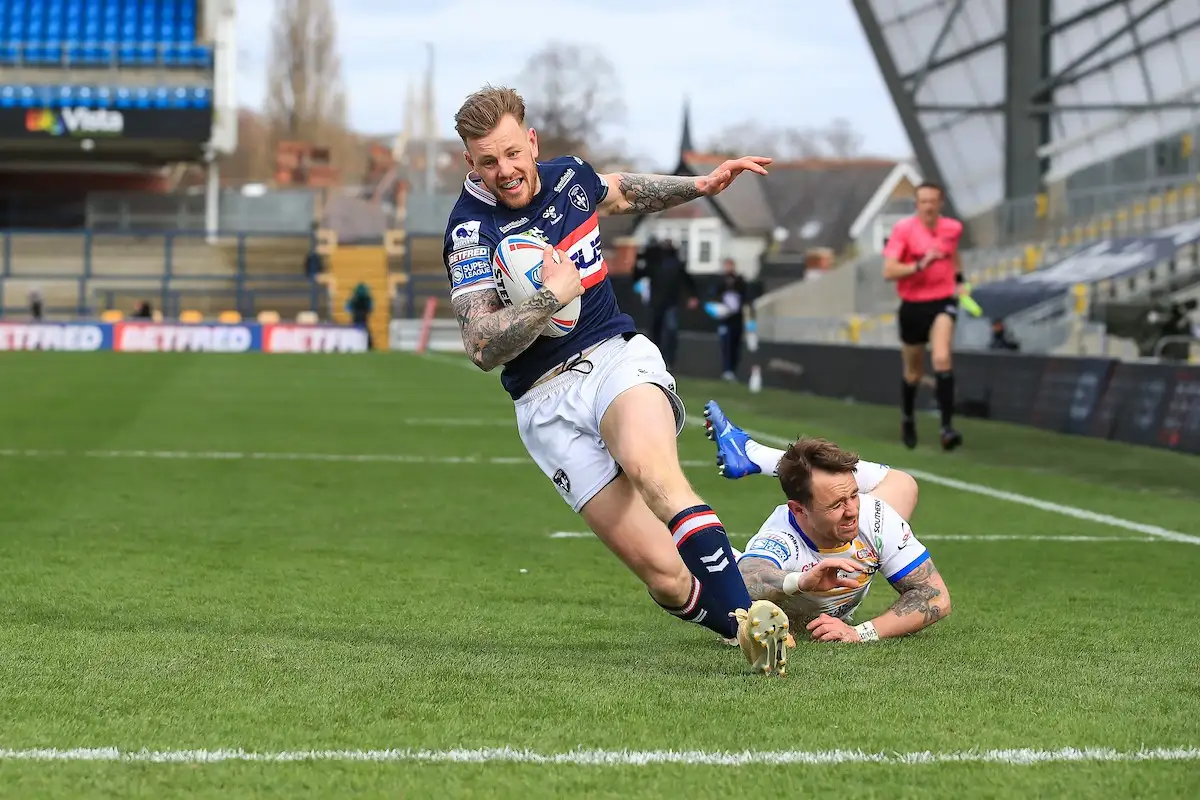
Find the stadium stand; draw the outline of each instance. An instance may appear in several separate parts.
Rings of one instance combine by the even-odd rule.
[[[67,67],[79,69],[101,69],[117,67],[157,67],[207,69],[212,67],[212,48],[198,41],[197,0],[6,0],[0,7],[0,29],[3,33],[3,42],[0,46],[0,66],[31,67]],[[105,108],[104,101],[120,101],[120,95],[97,97],[89,87],[65,85],[52,96],[72,105],[78,102],[93,101]],[[37,96],[41,87],[23,87],[22,97],[35,104],[47,102]],[[142,97],[129,96],[131,102],[150,101],[149,94]]]
[[[1119,3],[1085,0],[1067,6],[1042,0],[930,3],[919,0],[852,0],[924,176],[946,186],[950,213],[967,223],[964,271],[988,317],[960,324],[958,348],[987,347],[992,316],[1005,321],[1027,351],[1145,355],[1147,348],[1105,323],[1107,309],[1134,304],[1188,310],[1199,280],[1194,225],[1200,218],[1200,71],[1193,74],[1187,55],[1200,47],[1200,4],[1186,0],[1165,0],[1131,12]],[[895,345],[894,294],[880,276],[880,258],[868,255],[846,260],[833,273],[768,294],[756,304],[763,338],[817,339]],[[1009,15],[1021,15],[1022,24],[1009,24]]]
[[[0,0],[0,316],[27,317],[30,293],[40,294],[48,319],[126,317],[145,301],[169,320],[199,314],[209,321],[256,318],[263,311],[290,320],[303,311],[328,310],[328,297],[310,269],[319,192],[306,186],[284,186],[263,196],[221,186],[218,162],[236,148],[237,115],[216,111],[236,107],[236,77],[226,62],[218,60],[219,42],[234,46],[233,4],[185,0]],[[200,167],[203,185],[184,182],[190,166]]]

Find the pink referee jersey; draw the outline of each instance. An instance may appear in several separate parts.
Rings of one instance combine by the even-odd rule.
[[[927,253],[936,249],[941,255],[921,271],[897,281],[897,290],[901,299],[908,302],[922,302],[945,299],[957,295],[954,258],[964,228],[960,221],[943,216],[938,218],[935,229],[931,231],[916,215],[901,220],[896,223],[884,250],[884,258],[893,258],[904,264],[914,264],[922,259]]]

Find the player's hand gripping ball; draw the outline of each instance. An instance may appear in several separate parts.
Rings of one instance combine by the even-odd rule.
[[[501,240],[491,261],[499,296],[506,305],[518,305],[547,287],[566,305],[554,313],[540,335],[551,337],[565,336],[574,330],[579,320],[583,290],[578,270],[570,260],[564,260],[560,252],[552,249],[544,241],[525,234],[512,234]],[[543,265],[547,253],[552,253],[553,265]]]

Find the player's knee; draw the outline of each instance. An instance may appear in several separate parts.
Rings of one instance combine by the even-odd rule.
[[[923,376],[923,370],[922,368],[909,365],[905,365],[903,372],[904,381],[910,384],[915,384],[919,382]]]
[[[949,350],[943,352],[935,351],[932,355],[931,359],[935,372],[946,372],[952,370],[952,359]]]

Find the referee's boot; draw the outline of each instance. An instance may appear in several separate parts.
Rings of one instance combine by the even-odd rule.
[[[731,423],[716,401],[709,400],[704,406],[705,428],[707,437],[715,442],[717,449],[716,461],[720,475],[729,479],[737,479],[762,472],[761,468],[749,458],[746,452],[746,446],[750,439],[749,435]]]
[[[951,451],[963,444],[963,436],[956,430],[951,427],[945,427],[941,429],[940,439],[943,450],[947,451]]]
[[[908,449],[912,449],[916,448],[918,441],[915,419],[911,417],[902,419],[902,439],[903,443]]]

